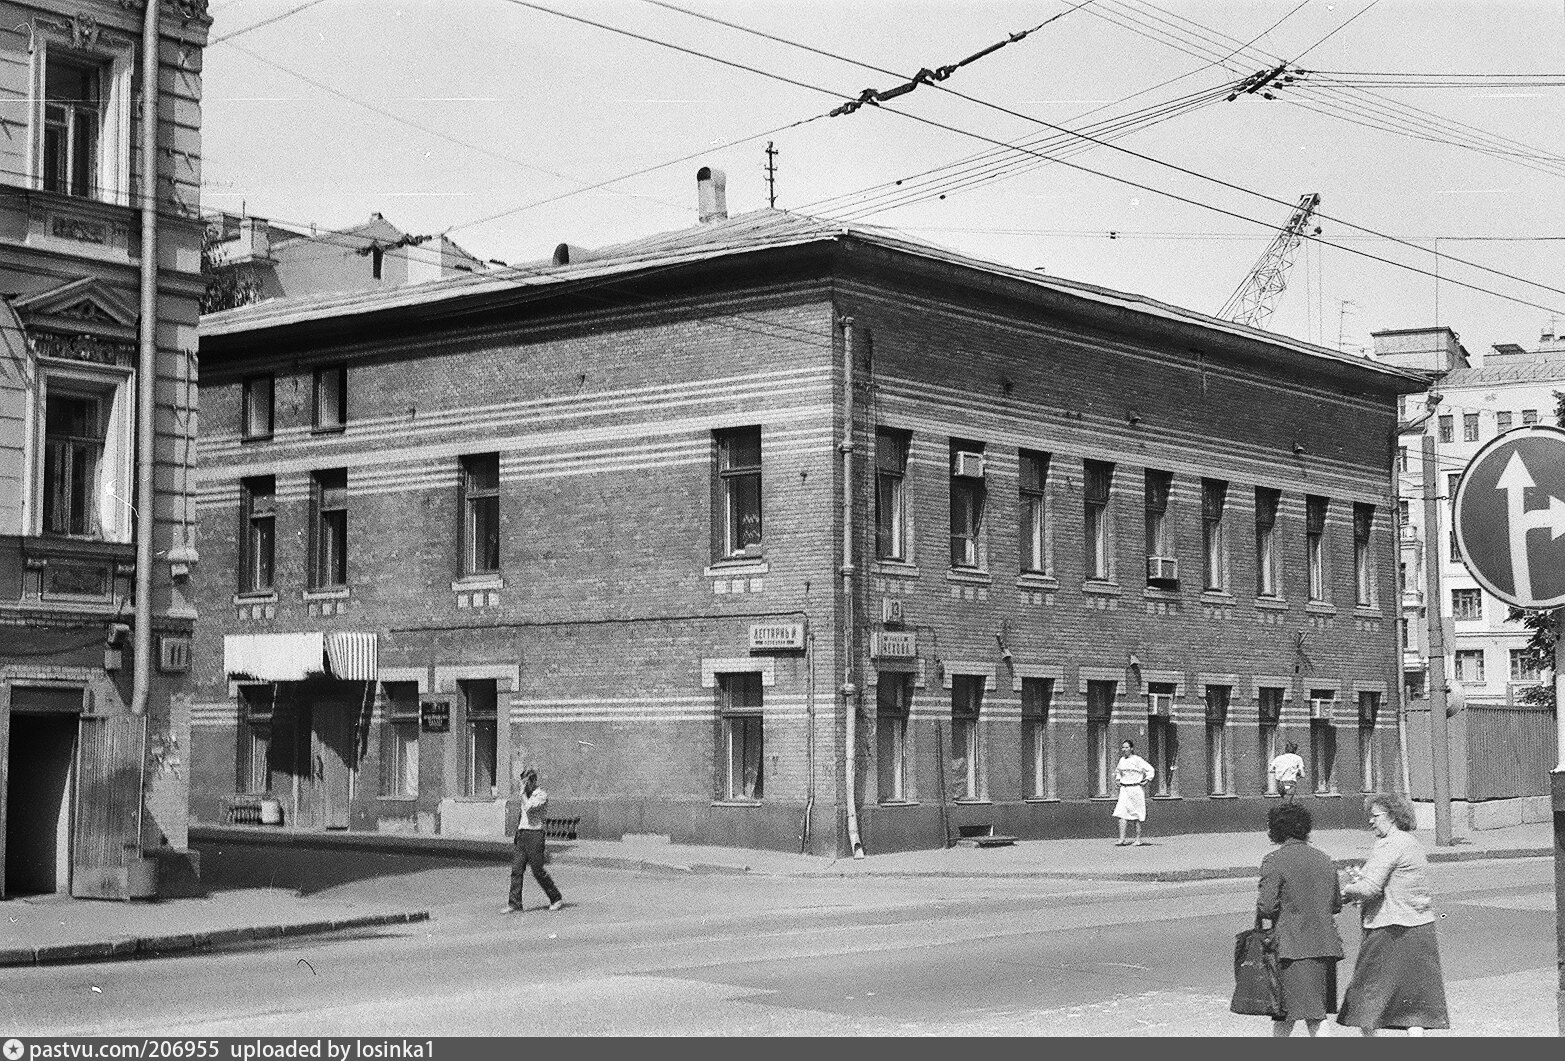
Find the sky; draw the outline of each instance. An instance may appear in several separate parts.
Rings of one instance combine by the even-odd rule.
[[[1565,90],[1565,0],[536,0],[216,0],[203,74],[203,208],[249,213],[291,226],[350,227],[377,212],[409,234],[444,233],[480,258],[516,263],[545,259],[561,241],[589,248],[697,223],[696,169],[724,170],[730,216],[769,206],[884,228],[977,257],[1217,313],[1254,268],[1305,193],[1322,196],[1311,237],[1299,247],[1267,327],[1294,338],[1362,354],[1376,330],[1450,326],[1475,357],[1499,342],[1534,347],[1542,334],[1565,329],[1565,145],[1558,141]],[[963,60],[1003,41],[1005,45],[895,99],[830,116],[841,104]],[[1227,100],[1240,81],[1283,64],[1291,82]]]

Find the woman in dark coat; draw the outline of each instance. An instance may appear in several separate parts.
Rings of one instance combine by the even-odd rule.
[[[1290,1037],[1297,1020],[1303,1020],[1311,1037],[1321,1034],[1327,1014],[1337,1011],[1336,967],[1345,954],[1334,917],[1343,907],[1337,872],[1331,858],[1308,843],[1313,818],[1303,806],[1289,801],[1271,809],[1268,815],[1269,839],[1282,846],[1262,859],[1257,910],[1259,916],[1272,922],[1277,940],[1284,1014],[1274,1019],[1273,1036]]]

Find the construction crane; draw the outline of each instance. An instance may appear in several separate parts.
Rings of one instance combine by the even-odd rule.
[[[1287,276],[1321,196],[1317,193],[1308,193],[1301,197],[1292,215],[1257,261],[1246,277],[1218,311],[1217,317],[1264,329],[1286,285]],[[1318,225],[1311,234],[1319,234],[1321,230]]]

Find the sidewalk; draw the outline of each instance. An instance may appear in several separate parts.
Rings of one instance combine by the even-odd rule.
[[[1108,881],[1180,881],[1250,877],[1273,845],[1260,833],[1147,836],[1142,847],[1115,847],[1112,838],[1025,841],[997,848],[959,847],[834,859],[778,852],[631,840],[550,841],[553,862],[673,874],[704,873],[815,877],[864,876],[988,878],[1060,878]],[[271,887],[216,890],[206,897],[146,903],[75,900],[52,895],[0,901],[0,966],[123,959],[429,919],[430,910],[326,897],[307,890]],[[351,849],[372,846],[383,857],[415,852],[425,864],[445,850],[452,861],[509,863],[511,845],[507,841],[433,837],[378,837],[373,834],[309,834],[285,830],[265,834],[250,827],[193,829],[204,843],[275,843],[280,851],[310,843]],[[1552,825],[1536,823],[1472,833],[1455,846],[1436,848],[1431,833],[1418,833],[1432,862],[1552,855]],[[1365,858],[1373,838],[1367,830],[1321,830],[1311,840],[1339,862]]]

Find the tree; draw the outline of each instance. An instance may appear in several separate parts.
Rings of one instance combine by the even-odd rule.
[[[226,267],[217,260],[216,248],[224,242],[224,235],[220,221],[208,221],[203,230],[200,265],[202,274],[206,281],[206,287],[200,301],[200,312],[204,314],[256,303],[260,300],[260,283],[253,277],[245,274],[235,267]]]

